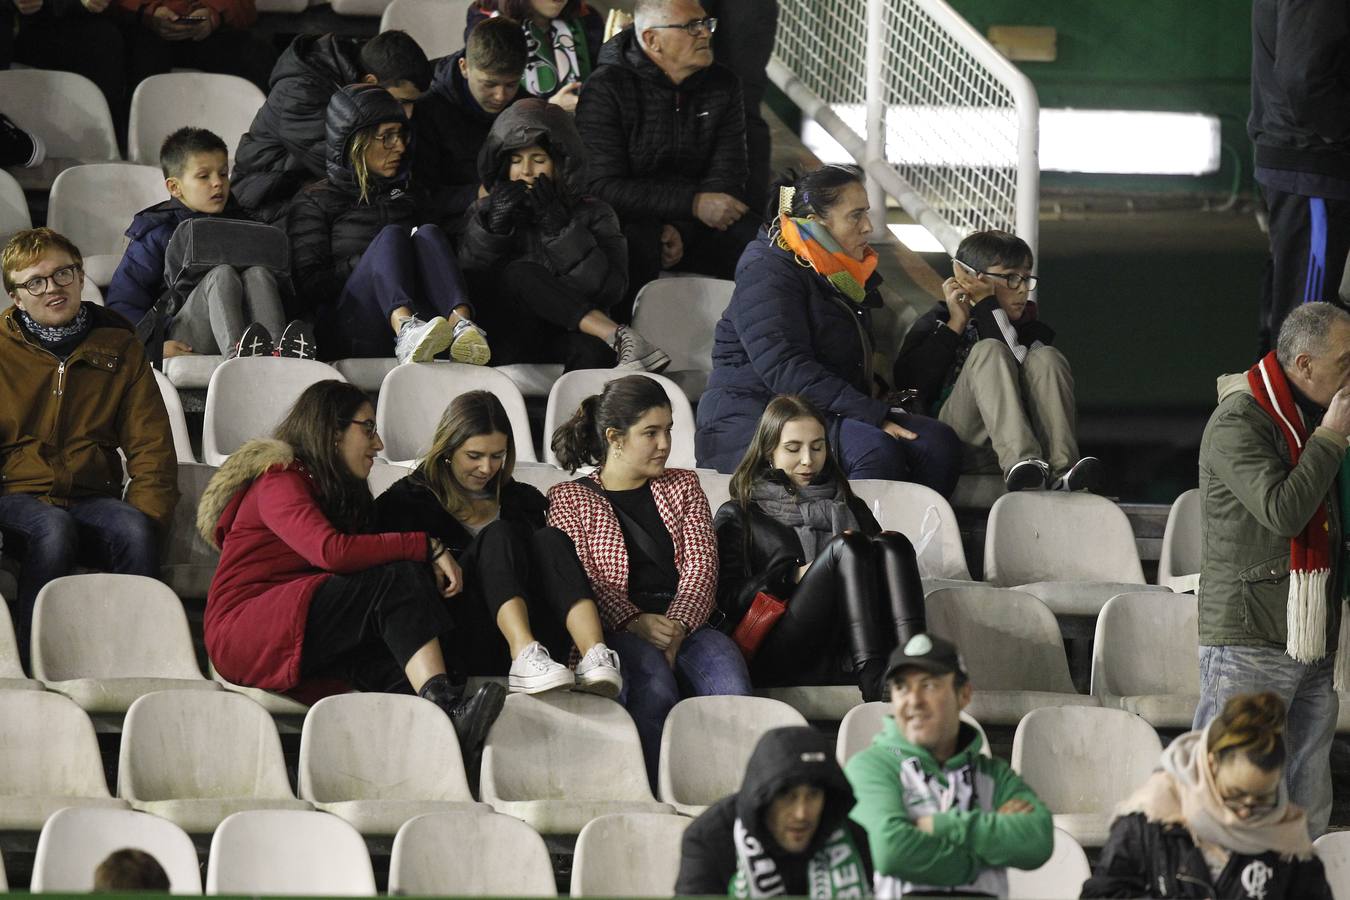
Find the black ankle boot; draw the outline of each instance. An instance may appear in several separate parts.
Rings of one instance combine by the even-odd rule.
[[[888,694],[883,679],[887,660],[879,659],[872,659],[866,661],[856,669],[856,676],[864,702],[880,701],[888,699]]]
[[[447,675],[437,675],[428,680],[419,692],[419,696],[436,704],[449,716],[459,739],[461,753],[467,765],[471,759],[476,759],[491,726],[501,711],[507,692],[500,684],[492,683],[484,684],[471,698],[463,699],[463,684],[453,684]]]

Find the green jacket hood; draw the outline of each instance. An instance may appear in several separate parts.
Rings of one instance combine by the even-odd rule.
[[[1244,373],[1226,374],[1217,377],[1217,398],[1220,403],[1229,396],[1239,393],[1252,393],[1245,371]]]
[[[874,739],[875,745],[887,747],[909,757],[918,757],[926,770],[941,771],[959,768],[964,765],[977,761],[981,754],[983,741],[978,731],[965,722],[960,723],[957,739],[957,752],[944,763],[940,764],[929,750],[909,742],[904,736],[893,716],[887,716],[883,721],[882,731]]]

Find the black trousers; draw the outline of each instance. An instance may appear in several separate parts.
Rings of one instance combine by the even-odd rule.
[[[615,362],[614,352],[603,340],[577,331],[581,319],[598,306],[540,264],[517,260],[496,271],[477,270],[465,273],[475,310],[475,319],[488,333],[494,365],[521,363],[562,363],[566,371],[585,368],[611,368]]]
[[[359,690],[408,693],[412,691],[403,670],[408,661],[419,649],[433,639],[446,637],[455,629],[448,600],[439,595],[430,567],[424,562],[403,561],[379,566],[354,575],[333,575],[320,586],[311,601],[304,632],[301,667],[302,677],[335,677],[348,681]]]
[[[1350,200],[1312,197],[1287,193],[1261,184],[1261,191],[1269,211],[1269,234],[1271,253],[1261,304],[1260,349],[1263,354],[1273,348],[1284,319],[1299,304],[1314,301],[1339,303],[1338,294],[1350,249]]]
[[[695,221],[671,223],[680,231],[684,246],[683,257],[671,271],[695,273],[723,279],[733,279],[736,265],[747,244],[754,240],[760,226],[760,214],[753,208],[726,231],[720,232]],[[658,277],[662,273],[660,237],[664,223],[652,219],[624,223],[623,228],[629,251],[629,293],[624,303],[611,312],[616,321],[626,322],[631,319],[633,299],[644,285]]]
[[[812,683],[804,678],[824,679],[829,683],[838,656],[846,652],[856,674],[869,662],[884,661],[894,648],[925,629],[924,593],[912,544],[901,534],[887,531],[871,539],[856,533],[837,535],[822,549],[787,600],[787,610],[764,640],[751,666],[756,681],[781,684]]]
[[[126,41],[130,84],[132,88],[147,76],[168,72],[175,67],[193,68],[212,73],[232,74],[249,80],[265,93],[269,90],[270,74],[279,54],[265,39],[247,29],[219,28],[203,41],[164,41],[147,28],[139,26],[128,30]],[[227,143],[233,138],[226,136]]]

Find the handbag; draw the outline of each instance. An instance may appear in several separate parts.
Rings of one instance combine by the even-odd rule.
[[[731,636],[748,663],[753,659],[766,636],[787,610],[787,603],[761,590],[755,596],[749,608],[736,627]]]

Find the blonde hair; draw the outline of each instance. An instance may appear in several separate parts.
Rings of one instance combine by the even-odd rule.
[[[368,204],[370,184],[372,179],[366,157],[366,151],[374,141],[381,123],[361,129],[353,136],[349,156],[354,178],[359,192],[359,202]]]
[[[1229,699],[1218,716],[1209,726],[1207,749],[1220,762],[1233,753],[1241,751],[1257,768],[1268,772],[1282,765],[1286,754],[1284,735],[1287,714],[1284,702],[1276,693],[1268,692],[1240,694]]]
[[[500,506],[501,486],[511,478],[516,456],[514,437],[507,414],[499,399],[491,392],[479,390],[467,392],[455,398],[446,409],[436,429],[430,450],[419,466],[416,473],[450,515],[461,520],[472,510],[472,500],[454,475],[451,461],[455,453],[470,438],[498,433],[507,437],[507,452],[502,468],[485,487]]]
[[[20,231],[14,234],[0,252],[0,268],[3,272],[3,285],[7,293],[12,293],[17,286],[12,279],[12,274],[33,265],[51,250],[65,251],[71,258],[75,265],[82,268],[82,256],[75,244],[63,235],[49,228],[39,227]]]

